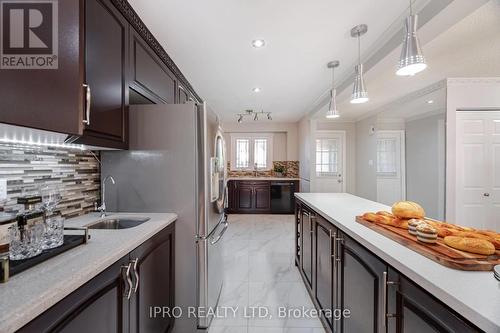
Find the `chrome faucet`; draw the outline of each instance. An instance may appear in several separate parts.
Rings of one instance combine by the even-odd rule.
[[[115,180],[110,174],[103,179],[101,187],[102,188],[101,205],[96,209],[101,213],[100,217],[102,218],[106,217],[106,207],[105,196],[106,190],[105,192],[106,187],[106,183],[109,179],[111,181],[113,185],[116,184]]]

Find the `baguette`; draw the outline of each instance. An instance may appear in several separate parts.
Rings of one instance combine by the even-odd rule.
[[[374,213],[369,212],[362,215],[362,219],[363,219],[370,222],[376,222],[376,220],[380,216]]]
[[[490,255],[495,253],[495,248],[493,244],[487,240],[475,238],[462,237],[454,236],[448,236],[444,238],[444,243],[449,246],[453,248],[468,252],[486,255]]]
[[[375,214],[385,216],[393,218],[395,218],[395,217],[392,213],[385,211],[379,211]]]

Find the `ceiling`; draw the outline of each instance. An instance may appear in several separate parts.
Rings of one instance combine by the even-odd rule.
[[[436,91],[439,87],[439,82],[449,77],[500,77],[500,0],[494,0],[483,4],[487,1],[456,1],[436,16],[432,21],[425,25],[418,31],[428,66],[427,70],[412,77],[399,77],[395,75],[395,65],[399,55],[399,48],[389,53],[374,66],[366,72],[365,78],[370,98],[368,103],[360,105],[350,104],[351,84],[338,95],[338,106],[342,120],[358,120],[374,114],[390,110],[391,114],[396,118],[398,112],[402,113],[401,118],[407,118],[406,110],[414,115],[420,107],[420,112],[425,113],[438,107],[445,108],[444,90]],[[313,113],[315,117],[324,119],[326,111],[326,98],[318,103]],[[432,99],[437,102],[432,105],[427,105],[426,101]]]
[[[246,109],[262,110],[273,113],[273,120],[281,122],[293,122],[298,120],[311,109],[330,85],[331,73],[326,67],[327,62],[333,59],[340,60],[341,66],[336,73],[340,78],[351,74],[357,53],[357,42],[348,33],[355,24],[368,23],[368,33],[362,37],[363,54],[374,47],[375,43],[397,22],[399,26],[408,10],[408,1],[394,0],[317,0],[313,2],[300,0],[218,0],[206,1],[184,0],[128,0],[196,90],[226,122],[236,121],[236,114]],[[259,49],[252,48],[251,41],[258,38],[266,39],[266,47]],[[253,93],[253,87],[261,87],[261,93]],[[418,0],[416,4],[429,1]]]

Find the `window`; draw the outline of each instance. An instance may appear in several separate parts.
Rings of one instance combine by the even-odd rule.
[[[267,148],[268,144],[267,139],[255,139],[254,142],[254,162],[257,168],[261,169],[267,167]]]
[[[338,163],[339,157],[338,140],[330,138],[324,138],[320,139],[316,139],[316,172],[317,176],[336,176],[338,172]]]
[[[249,139],[237,139],[236,142],[236,162],[235,164],[238,169],[244,168],[248,168],[249,167],[250,141]]]
[[[231,170],[254,170],[254,166],[258,169],[265,170],[271,169],[272,163],[272,135],[254,134],[255,133],[245,134],[231,134]]]
[[[397,174],[397,163],[396,138],[377,138],[377,174],[382,175],[391,176]]]

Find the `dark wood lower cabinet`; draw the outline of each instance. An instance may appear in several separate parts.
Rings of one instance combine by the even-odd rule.
[[[39,333],[54,332],[81,333],[94,332],[99,333],[128,332],[129,326],[129,302],[123,295],[127,287],[122,274],[122,267],[129,264],[129,256],[127,255],[58,303],[18,331],[22,333]]]
[[[429,333],[482,332],[480,330],[436,298],[428,293],[336,227],[298,199],[296,206],[296,263],[313,303],[318,311],[332,310],[348,314],[337,320],[322,315],[321,320],[327,332],[356,333],[360,332],[389,333]]]
[[[385,290],[384,285],[384,274],[386,274],[387,268],[386,264],[349,237],[341,233],[341,237],[338,243],[339,255],[341,259],[338,268],[339,279],[338,288],[340,289],[339,296],[341,309],[349,309],[350,317],[341,319],[341,332],[351,333],[364,332],[385,332],[384,294]]]
[[[333,247],[336,239],[338,230],[333,225],[320,216],[316,216],[314,228],[314,246],[316,255],[314,256],[315,260],[314,265],[315,268],[314,281],[315,288],[314,297],[320,310],[328,311],[337,307],[337,290],[333,288],[336,283],[335,269],[337,260],[336,253]],[[325,317],[329,329],[333,329],[334,322],[332,317]]]
[[[174,236],[173,232],[163,232],[158,234],[130,253],[131,262],[136,266],[136,270],[140,279],[139,287],[131,299],[130,306],[130,333],[164,333],[169,331],[173,326],[173,318],[167,316],[152,318],[150,316],[150,307],[157,306],[165,306],[171,309],[175,306],[174,303]]]
[[[46,333],[53,332],[76,333],[136,333],[159,333],[170,332],[173,326],[173,318],[149,318],[149,306],[174,306],[174,225],[171,224],[147,241],[115,263],[22,328],[17,332],[26,333]],[[127,281],[126,272],[129,267],[131,285]]]
[[[436,332],[449,333],[459,332],[464,333],[481,332],[481,330],[468,322],[434,297],[423,290],[407,278],[391,268],[389,271],[389,281],[394,281],[398,283],[388,287],[388,311],[390,315],[388,318],[388,333],[402,332],[407,333]]]
[[[270,202],[271,198],[270,181],[237,181],[231,180],[228,184],[229,205],[228,212],[233,213],[253,214],[251,213],[265,214],[271,212],[271,204]]]
[[[314,217],[312,211],[308,210],[304,207],[301,211],[301,236],[302,242],[301,246],[302,252],[301,260],[302,260],[300,265],[302,274],[303,274],[305,282],[311,289],[313,285],[312,283],[313,259],[313,221]]]

